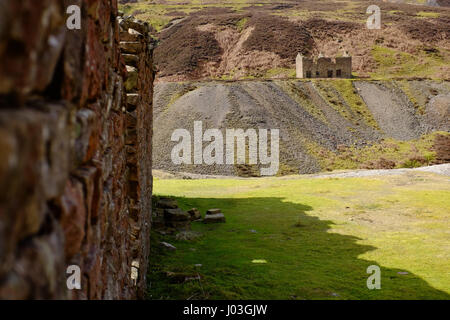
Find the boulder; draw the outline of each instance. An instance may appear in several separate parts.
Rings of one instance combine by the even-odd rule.
[[[181,208],[178,208],[174,209],[165,209],[164,212],[164,216],[166,221],[190,221],[190,215],[186,212],[180,209]]]
[[[196,208],[193,208],[187,212],[190,214],[191,221],[193,221],[201,219],[202,216],[201,215],[200,211]]]
[[[177,201],[175,199],[171,198],[161,197],[158,201],[156,206],[158,207],[156,208],[169,209],[177,209],[178,207]]]
[[[206,215],[212,215],[221,213],[221,209],[217,209],[218,208],[214,209],[211,209],[207,210]]]
[[[218,213],[214,214],[207,214],[203,220],[204,223],[225,223],[225,218],[223,214],[224,213]]]
[[[178,249],[174,246],[166,242],[160,242],[161,246],[165,248],[166,249],[173,251],[177,250]]]
[[[165,228],[165,221],[163,216],[153,216],[152,219],[152,228],[155,230],[161,230]]]
[[[177,231],[189,231],[191,227],[190,222],[190,220],[186,220],[188,221],[166,221],[166,231],[167,233],[172,234]]]

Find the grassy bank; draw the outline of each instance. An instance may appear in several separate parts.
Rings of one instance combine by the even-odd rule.
[[[154,192],[158,195],[176,196],[182,209],[197,207],[204,213],[209,208],[221,208],[228,220],[225,224],[209,225],[193,222],[193,230],[201,233],[201,238],[191,241],[177,241],[172,237],[155,234],[149,277],[150,285],[149,298],[156,299],[355,299],[450,299],[450,277],[448,266],[450,260],[449,231],[450,183],[446,177],[423,173],[411,173],[406,175],[371,178],[322,179],[302,178],[279,178],[236,180],[155,180]],[[381,269],[381,290],[368,290],[366,268],[371,265],[378,265]],[[171,272],[194,276],[200,275],[201,279],[175,283],[166,273]],[[168,241],[177,247],[176,252],[166,252],[158,246],[158,241]],[[268,263],[252,263],[263,259]]]

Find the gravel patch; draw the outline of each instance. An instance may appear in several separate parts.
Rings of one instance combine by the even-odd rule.
[[[442,165],[437,165],[425,167],[415,168],[388,169],[372,170],[362,170],[352,171],[337,173],[329,173],[309,176],[312,178],[347,178],[360,177],[381,176],[396,175],[403,174],[411,172],[429,172],[447,176],[450,176],[450,164],[440,164]]]
[[[203,130],[215,128],[220,129],[224,138],[226,129],[280,129],[280,173],[284,175],[303,174],[312,174],[326,170],[320,166],[318,155],[312,155],[321,149],[340,153],[341,147],[364,147],[378,142],[383,138],[392,138],[400,140],[414,139],[432,131],[448,128],[448,108],[444,85],[429,81],[425,81],[416,85],[423,93],[425,99],[429,99],[425,115],[418,114],[406,95],[396,86],[390,82],[374,81],[355,81],[355,86],[381,130],[366,124],[362,116],[355,113],[351,119],[331,105],[327,99],[340,99],[336,94],[330,98],[325,97],[314,82],[295,80],[277,81],[237,81],[233,82],[215,81],[206,82],[162,83],[156,85],[154,103],[153,168],[169,172],[187,172],[203,175],[248,176],[258,176],[261,166],[217,165],[173,165],[170,153],[177,142],[171,142],[171,136],[175,129],[187,129],[193,137],[194,121],[203,121]],[[344,105],[348,113],[354,111]],[[203,149],[210,143],[204,142]]]

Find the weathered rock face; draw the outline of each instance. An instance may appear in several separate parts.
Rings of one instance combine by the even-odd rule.
[[[3,0],[0,10],[0,299],[131,299],[141,296],[145,288],[149,247],[149,232],[151,217],[151,194],[152,190],[151,163],[153,72],[153,45],[148,33],[148,25],[117,17],[117,1],[101,0],[66,1],[56,0]],[[67,30],[65,9],[72,4],[80,5],[82,12],[81,30]],[[78,265],[81,271],[81,290],[69,290],[66,285],[66,270],[69,265]],[[140,30],[130,30],[131,26]]]

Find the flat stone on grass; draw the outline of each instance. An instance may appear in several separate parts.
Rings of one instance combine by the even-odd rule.
[[[221,213],[221,209],[217,209],[218,208],[214,209],[211,209],[207,210],[206,215],[212,215]]]
[[[177,250],[178,249],[174,246],[166,242],[160,242],[160,243],[162,246],[163,247],[166,249],[173,251]]]
[[[205,224],[212,223],[225,223],[225,218],[223,214],[224,213],[219,213],[215,214],[207,214],[203,220],[203,221]]]

